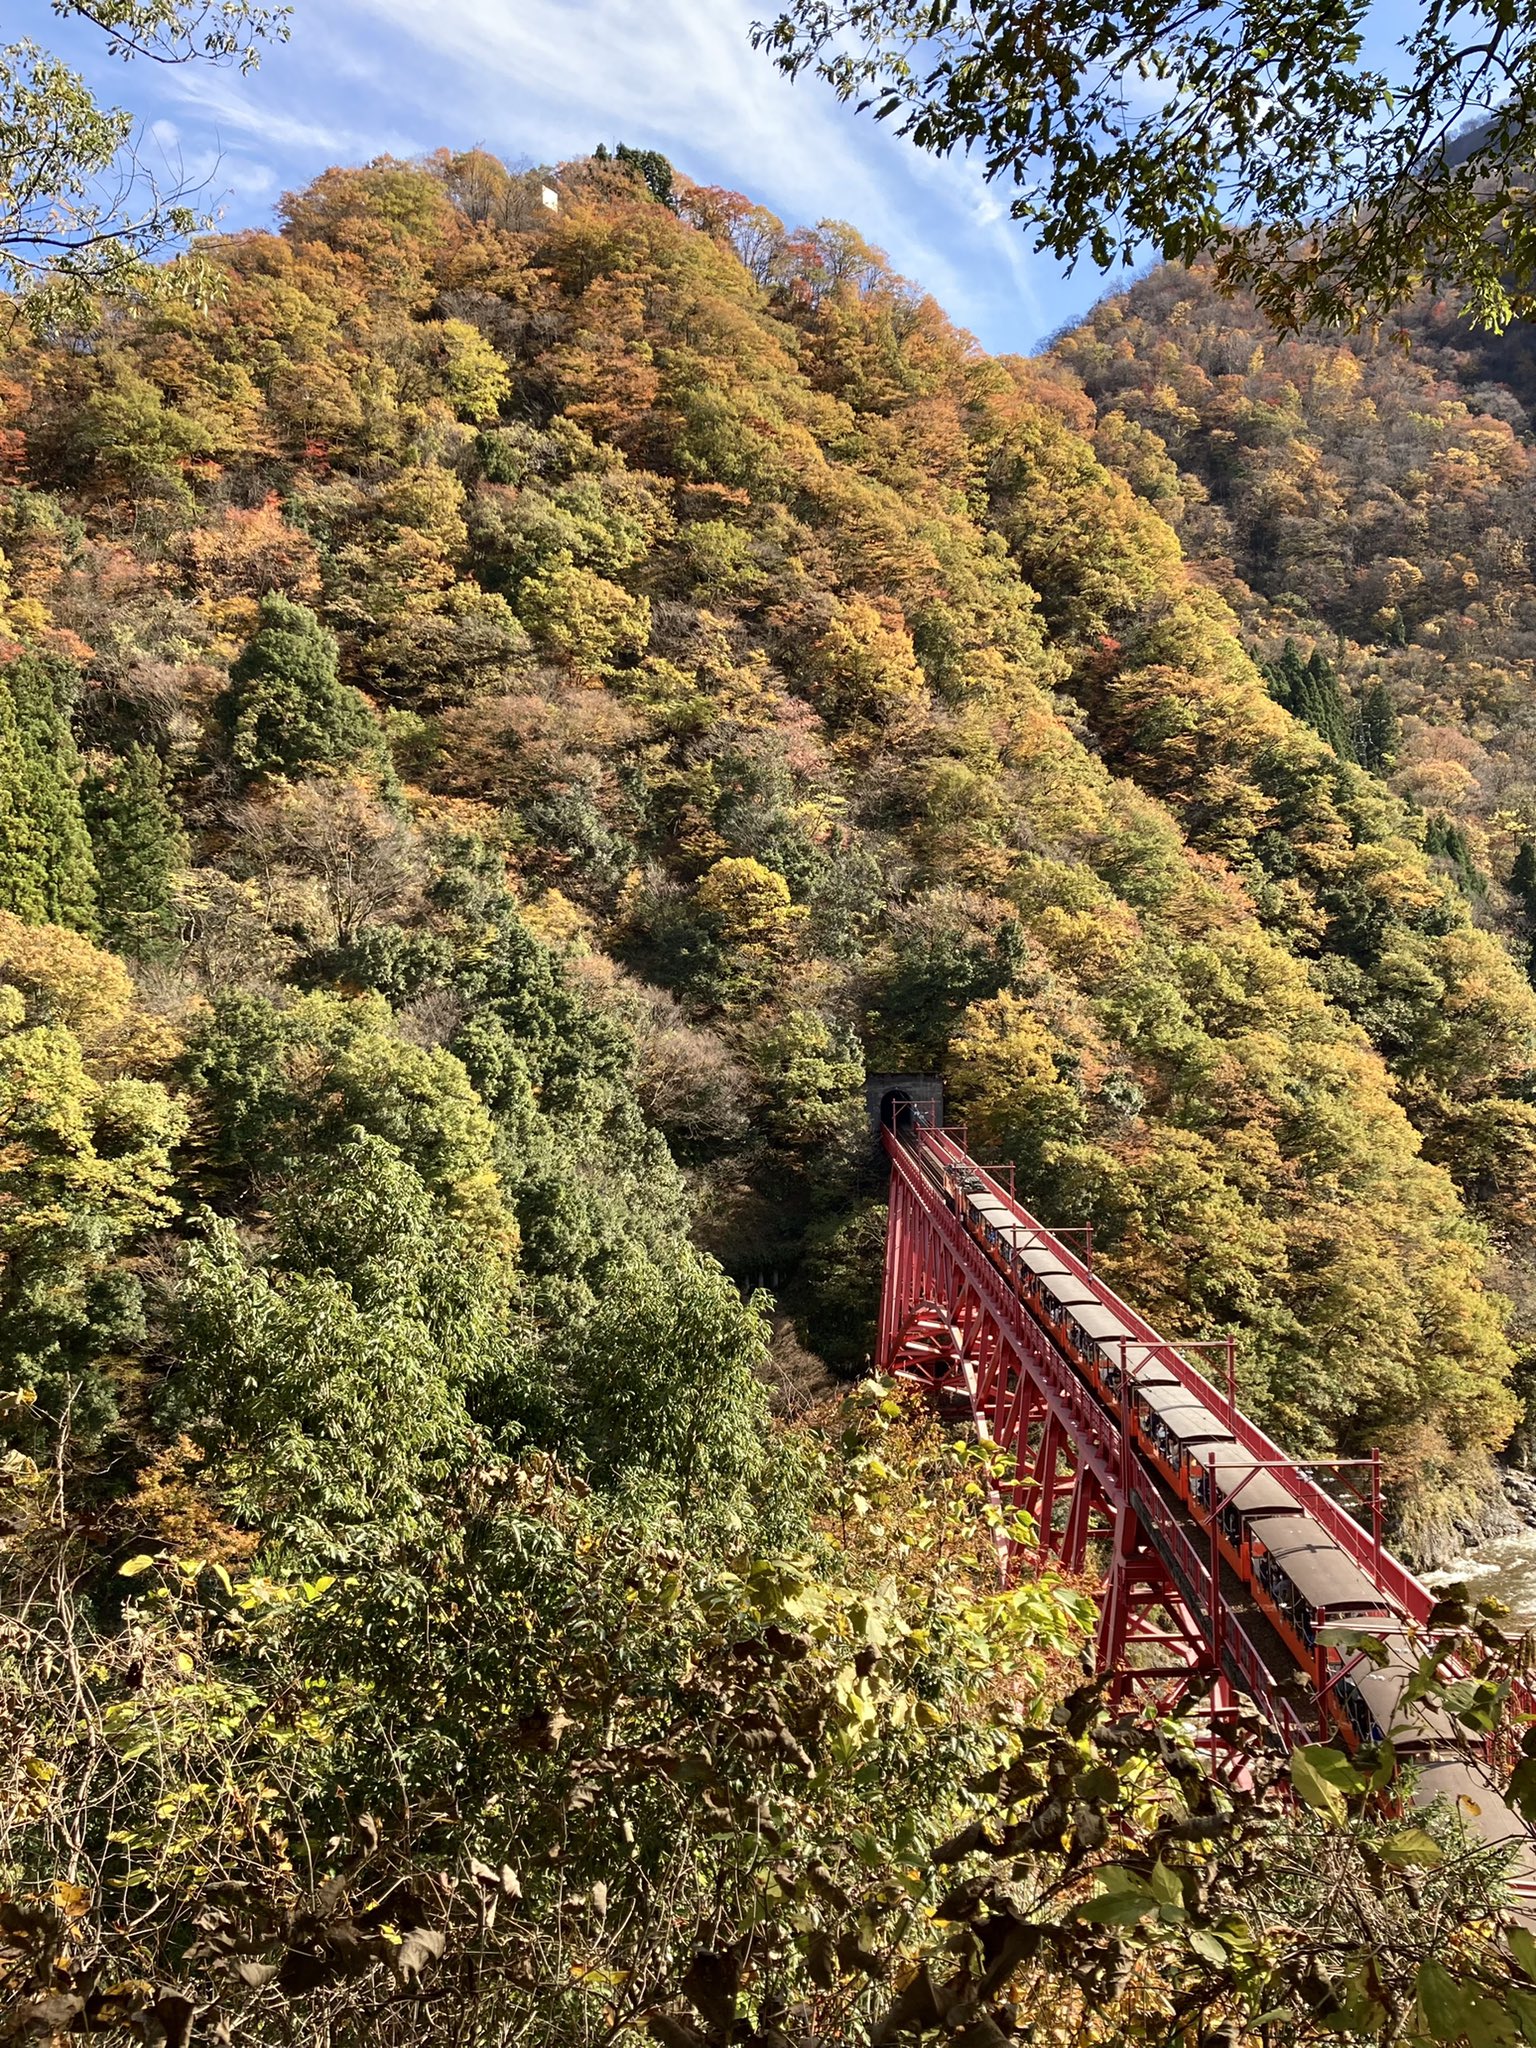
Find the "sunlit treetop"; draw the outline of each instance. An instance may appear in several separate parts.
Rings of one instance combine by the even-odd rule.
[[[1146,260],[1213,257],[1223,286],[1251,288],[1276,325],[1355,324],[1391,310],[1423,287],[1461,289],[1473,318],[1496,329],[1536,308],[1536,225],[1526,204],[1536,150],[1536,9],[1530,0],[1434,0],[1419,10],[1388,71],[1365,61],[1365,0],[1013,0],[793,0],[753,35],[791,77],[809,71],[928,151],[973,153],[989,178],[1013,187],[1012,216],[1037,229],[1036,246],[1073,265],[1085,255],[1102,268]]]

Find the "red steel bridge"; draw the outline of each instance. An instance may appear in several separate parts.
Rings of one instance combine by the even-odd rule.
[[[1126,1303],[1093,1272],[1091,1241],[1079,1252],[1032,1216],[1011,1193],[1011,1169],[986,1170],[967,1154],[964,1130],[930,1128],[910,1112],[882,1132],[892,1178],[877,1368],[919,1386],[1007,1454],[1002,1503],[1032,1517],[1038,1550],[1078,1572],[1094,1545],[1106,1563],[1096,1657],[1116,1696],[1202,1719],[1214,1747],[1256,1708],[1287,1746],[1342,1736],[1348,1745],[1394,1733],[1394,1705],[1412,1665],[1411,1631],[1428,1618],[1433,1596],[1381,1543],[1379,1473],[1370,1463],[1372,1526],[1364,1526],[1235,1406],[1228,1350],[1225,1386],[1219,1385]],[[1325,1640],[1328,1625],[1358,1625],[1402,1643],[1386,1673]]]

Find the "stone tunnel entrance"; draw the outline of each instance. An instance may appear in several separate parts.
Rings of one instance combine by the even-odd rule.
[[[937,1077],[907,1074],[878,1074],[867,1077],[866,1098],[873,1142],[878,1146],[884,1129],[891,1129],[906,1138],[919,1121],[935,1129],[942,1126],[944,1118],[943,1084]]]

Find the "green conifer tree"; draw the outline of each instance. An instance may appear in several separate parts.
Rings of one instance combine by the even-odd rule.
[[[1341,758],[1352,760],[1355,756],[1350,718],[1340,686],[1337,670],[1319,649],[1315,649],[1307,662],[1307,719]]]
[[[27,652],[0,671],[0,906],[33,923],[55,923],[88,933],[95,930],[95,869],[80,800],[80,766],[69,721],[76,672],[67,662]]]
[[[1386,773],[1394,764],[1401,742],[1400,724],[1390,696],[1384,684],[1378,680],[1367,692],[1361,704],[1357,727],[1356,753],[1361,765],[1375,773]]]
[[[669,159],[662,152],[637,148],[620,141],[611,153],[605,144],[598,144],[593,153],[594,160],[601,163],[615,162],[635,175],[659,203],[672,208],[674,197],[674,171]]]
[[[1272,697],[1286,708],[1296,712],[1298,692],[1305,689],[1306,668],[1294,641],[1288,637],[1276,662],[1261,665],[1261,671]]]
[[[1271,697],[1315,729],[1343,759],[1356,759],[1352,721],[1334,665],[1318,649],[1304,659],[1294,640],[1287,637],[1278,660],[1260,666]]]
[[[262,599],[257,630],[231,669],[230,687],[221,697],[215,710],[233,765],[243,780],[345,765],[379,754],[378,731],[359,692],[339,680],[337,640],[309,608],[274,593]]]
[[[1525,923],[1525,945],[1514,947],[1517,959],[1523,957],[1529,978],[1536,984],[1536,842],[1524,839],[1518,848],[1509,876],[1509,888],[1521,906]]]
[[[1470,842],[1461,826],[1442,814],[1434,814],[1426,821],[1425,852],[1446,859],[1455,867],[1458,884],[1466,895],[1482,897],[1486,892],[1486,885],[1477,867]]]
[[[168,793],[167,774],[158,756],[150,749],[134,743],[125,755],[93,769],[83,785],[82,800],[96,860],[101,933],[117,951],[143,958],[165,949],[174,940],[175,924],[171,904],[171,881],[186,857],[186,843]]]

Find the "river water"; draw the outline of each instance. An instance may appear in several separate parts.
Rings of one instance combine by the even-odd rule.
[[[1426,1583],[1435,1588],[1463,1580],[1474,1599],[1495,1597],[1511,1609],[1510,1620],[1503,1626],[1524,1629],[1536,1627],[1536,1529],[1527,1528],[1516,1534],[1491,1540],[1439,1570],[1424,1575]]]

